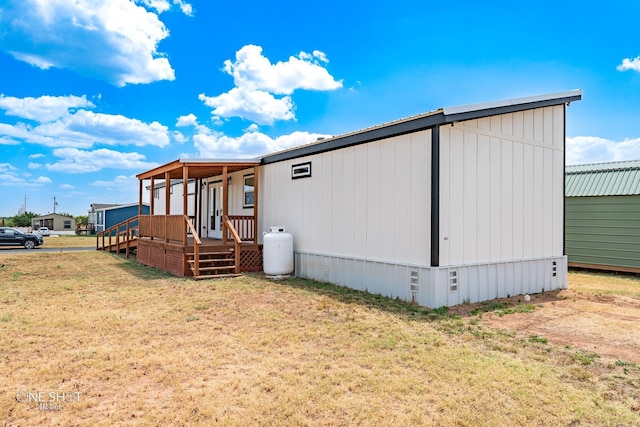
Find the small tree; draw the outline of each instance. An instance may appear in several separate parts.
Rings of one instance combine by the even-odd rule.
[[[7,222],[11,224],[11,226],[18,227],[30,227],[32,224],[32,219],[40,215],[32,212],[26,212],[23,214],[19,215],[9,218]]]
[[[86,215],[80,215],[75,217],[76,224],[81,225],[88,225],[88,216]]]

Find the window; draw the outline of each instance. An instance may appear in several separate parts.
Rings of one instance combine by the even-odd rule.
[[[71,229],[71,221],[69,220],[64,220],[64,229]]]
[[[254,174],[250,175],[246,175],[243,177],[244,185],[244,208],[249,208],[254,207]]]
[[[307,162],[300,164],[292,165],[292,179],[296,179],[308,177],[311,177],[311,162]]]

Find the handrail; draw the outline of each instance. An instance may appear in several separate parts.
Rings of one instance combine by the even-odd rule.
[[[137,227],[131,227],[131,223],[138,221],[138,215],[130,218],[108,228],[96,234],[96,250],[105,250],[107,246],[105,246],[105,236],[108,232],[108,244],[109,250],[112,246],[112,237],[115,233],[117,240],[115,243],[118,253],[120,250],[120,246],[123,242],[125,245],[125,256],[129,259],[130,247],[130,242],[136,238],[135,231],[139,229],[139,222]],[[121,230],[122,226],[126,229]],[[100,238],[102,244],[100,246]],[[125,238],[121,239],[122,235]]]
[[[231,221],[239,235],[242,241],[249,242],[257,243],[255,233],[254,227],[255,221],[255,217],[251,215],[228,215],[229,220]]]
[[[240,245],[242,241],[235,228],[233,224],[227,215],[223,215],[223,221],[227,228],[227,229],[231,234],[231,236],[234,241],[235,270],[236,275],[240,272]]]
[[[200,246],[202,243],[189,217],[185,214],[183,216],[186,223],[188,229],[190,230],[194,240],[194,276],[199,277],[199,256]]]

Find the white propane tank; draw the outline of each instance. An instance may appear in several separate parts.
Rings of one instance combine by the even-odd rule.
[[[263,271],[267,277],[274,277],[278,278],[288,276],[294,271],[293,238],[292,234],[286,231],[284,227],[278,226],[270,227],[270,232],[263,234]]]

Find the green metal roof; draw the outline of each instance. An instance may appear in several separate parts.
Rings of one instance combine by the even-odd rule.
[[[624,195],[640,195],[640,160],[628,161],[601,163],[567,166],[565,177],[565,197],[605,196]]]

